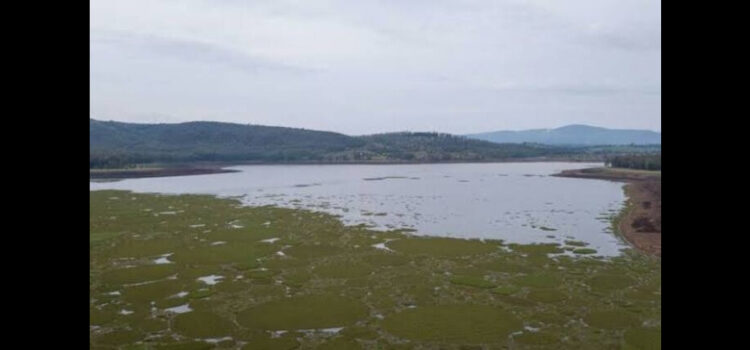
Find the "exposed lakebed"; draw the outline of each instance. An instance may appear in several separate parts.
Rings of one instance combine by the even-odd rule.
[[[500,239],[511,244],[581,242],[586,246],[579,248],[578,253],[614,256],[626,245],[610,232],[610,217],[620,210],[624,201],[621,184],[602,180],[585,180],[549,176],[564,170],[590,167],[601,165],[589,163],[483,163],[477,164],[349,165],[261,165],[233,167],[236,173],[157,178],[131,179],[109,183],[90,182],[90,190],[111,189],[178,194],[210,194],[238,199],[246,206],[272,206],[319,211],[338,216],[347,225],[363,224],[378,230],[405,229],[419,235],[465,238]]]

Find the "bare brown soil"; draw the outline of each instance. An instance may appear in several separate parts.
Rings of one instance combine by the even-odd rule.
[[[625,169],[597,168],[576,170],[567,170],[554,176],[602,179],[627,182],[624,189],[628,199],[628,204],[617,224],[617,229],[629,243],[637,249],[661,257],[661,172],[641,171]]]

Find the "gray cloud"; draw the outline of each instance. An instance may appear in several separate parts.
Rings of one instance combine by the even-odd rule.
[[[235,50],[229,49],[216,45],[197,41],[173,39],[151,35],[146,35],[123,32],[104,31],[95,33],[91,40],[91,45],[106,45],[117,46],[122,50],[137,50],[144,53],[169,56],[202,64],[213,65],[225,65],[231,68],[250,73],[257,73],[261,70],[268,70],[295,73],[312,73],[318,70],[277,63],[260,58],[251,56]]]
[[[359,1],[327,0],[304,2],[291,0],[239,1],[165,0],[157,2],[145,0],[91,0],[91,112],[99,118],[132,121],[183,121],[200,119],[312,128],[356,134],[410,129],[465,133],[507,128],[511,129],[553,127],[574,122],[613,127],[660,129],[661,75],[660,3],[649,0],[521,0]]]

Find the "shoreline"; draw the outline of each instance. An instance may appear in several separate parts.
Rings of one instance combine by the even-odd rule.
[[[624,169],[600,168],[588,168],[575,170],[566,170],[551,176],[592,179],[598,179],[622,182],[626,183],[623,189],[627,198],[625,206],[619,214],[614,218],[612,223],[615,232],[623,237],[626,242],[638,250],[661,258],[661,172]]]
[[[90,169],[90,180],[94,179],[101,180],[115,180],[133,178],[161,177],[178,176],[203,175],[209,174],[228,173],[239,172],[236,170],[217,168],[203,168],[181,167],[175,167],[173,168],[147,168],[125,169]]]
[[[502,163],[531,163],[536,162],[553,163],[558,162],[581,163],[602,163],[598,161],[539,158],[518,158],[520,159],[473,161],[448,161],[432,162],[380,161],[334,162],[318,162],[314,161],[306,162],[213,162],[173,163],[155,163],[143,168],[115,168],[90,169],[90,179],[105,180],[111,179],[116,180],[132,178],[184,176],[239,172],[227,167],[262,165],[266,166],[271,165],[285,166],[294,165],[402,165],[447,164],[479,164]]]

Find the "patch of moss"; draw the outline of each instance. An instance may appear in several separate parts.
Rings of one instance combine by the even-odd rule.
[[[502,286],[492,289],[491,292],[495,294],[504,295],[511,295],[516,293],[520,291],[520,288],[516,286],[512,285],[504,285],[506,286]]]
[[[625,346],[623,347],[627,350],[657,350],[661,349],[661,330],[657,328],[633,328],[626,331],[624,335]]]
[[[588,280],[587,282],[593,290],[598,291],[605,291],[621,289],[625,288],[633,284],[634,280],[629,277],[621,275],[615,275],[604,274],[595,276]]]
[[[543,290],[534,290],[530,292],[527,296],[529,299],[540,302],[548,303],[552,303],[561,301],[566,299],[567,295],[557,290],[551,289],[545,289]]]
[[[537,288],[552,288],[556,287],[561,283],[561,279],[557,276],[550,273],[535,273],[531,274],[517,277],[514,280],[518,285]]]
[[[255,337],[249,340],[247,344],[242,347],[242,350],[290,350],[297,349],[300,345],[295,336],[288,333],[276,338],[265,336]]]
[[[583,247],[588,245],[588,243],[580,241],[568,240],[567,240],[563,243],[570,246]]]
[[[491,288],[495,287],[495,284],[491,282],[486,280],[481,276],[459,275],[457,276],[453,276],[450,280],[451,283],[458,285],[474,287],[479,288]]]
[[[116,314],[115,311],[107,309],[108,310],[100,310],[92,307],[90,310],[90,325],[102,325],[106,324],[114,319]]]
[[[526,299],[513,296],[501,295],[496,295],[497,300],[509,305],[519,306],[524,307],[531,307],[536,305],[536,302]]]
[[[244,310],[237,315],[237,320],[240,325],[253,329],[274,330],[303,329],[312,329],[338,327],[350,325],[361,319],[365,318],[367,314],[367,307],[360,302],[353,300],[332,295],[312,295],[283,299],[270,302]]]
[[[350,279],[365,276],[373,272],[373,268],[371,265],[360,262],[354,262],[343,261],[339,262],[335,262],[318,266],[313,269],[313,273],[322,278]]]
[[[301,259],[311,259],[324,257],[338,255],[343,253],[342,249],[331,245],[322,244],[316,245],[310,244],[305,245],[297,245],[286,249],[285,254],[289,256]]]
[[[362,349],[361,345],[355,340],[342,337],[336,337],[321,344],[315,349],[326,350],[357,350]]]
[[[107,345],[111,345],[113,346],[126,344],[134,342],[140,339],[142,335],[140,332],[132,330],[115,330],[100,335],[95,338],[95,342],[98,344]]]
[[[198,341],[192,341],[188,342],[184,342],[169,344],[157,344],[152,347],[156,350],[206,350],[211,349],[215,347],[214,345],[209,343]]]
[[[629,312],[613,310],[614,311],[594,311],[584,318],[584,320],[589,326],[606,329],[621,329],[635,326],[639,324],[639,320],[636,316]]]
[[[388,332],[398,337],[414,340],[429,341],[438,341],[450,343],[466,343],[473,344],[503,341],[510,333],[521,329],[522,323],[508,311],[495,307],[475,305],[441,305],[439,306],[427,306],[408,309],[388,317],[383,322],[383,328]]]
[[[164,264],[160,265],[148,265],[129,268],[122,268],[105,272],[101,277],[101,280],[106,283],[117,284],[132,284],[163,279],[177,272],[177,268],[171,264]]]
[[[166,320],[162,318],[144,318],[146,319],[139,320],[134,322],[134,326],[141,330],[141,331],[149,333],[154,332],[158,332],[167,329],[168,327]]]
[[[237,264],[251,264],[261,257],[267,256],[275,252],[274,248],[267,245],[262,245],[251,243],[228,243],[223,245],[188,248],[177,249],[171,259],[178,263],[203,264],[203,265],[236,263]]]
[[[210,312],[200,311],[193,311],[185,313],[179,314],[174,317],[173,326],[176,331],[184,335],[195,338],[218,338],[231,335],[234,328],[233,323],[226,319]]]
[[[557,254],[564,252],[564,250],[560,248],[560,245],[555,243],[549,243],[547,244],[532,244],[526,245],[514,244],[510,244],[509,247],[513,250],[520,253],[536,255]]]
[[[200,299],[205,298],[214,294],[215,290],[208,288],[204,289],[200,289],[192,291],[189,292],[188,297],[188,298],[193,299]]]
[[[522,344],[531,345],[543,345],[548,346],[554,344],[558,344],[561,336],[556,336],[548,333],[538,332],[524,332],[523,334],[517,335],[513,337],[514,341]]]
[[[349,338],[356,339],[364,339],[369,340],[378,338],[379,336],[377,332],[370,328],[359,326],[355,326],[353,327],[347,327],[340,331],[340,334]]]
[[[169,297],[178,293],[184,289],[184,282],[177,280],[165,280],[157,282],[129,287],[124,289],[123,294],[123,299],[131,302],[144,304]]]
[[[405,265],[412,261],[412,259],[406,256],[398,254],[392,253],[378,253],[364,256],[363,259],[366,262],[372,265],[377,267],[394,266],[400,266]]]

